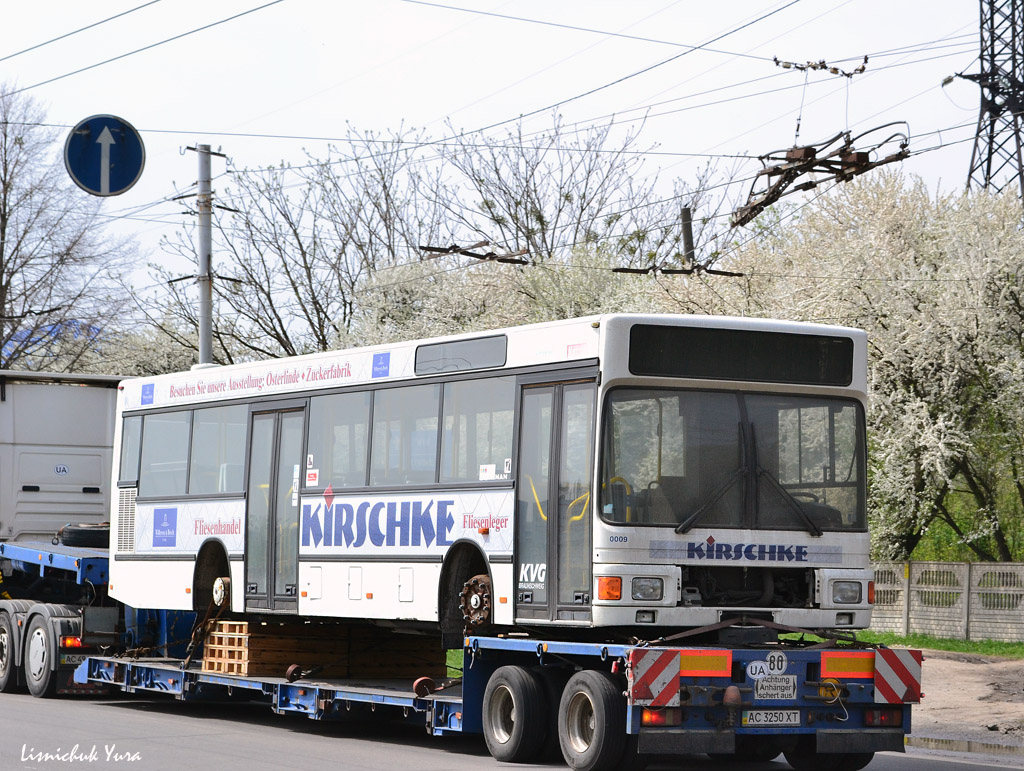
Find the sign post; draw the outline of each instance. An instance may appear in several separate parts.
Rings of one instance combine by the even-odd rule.
[[[145,161],[145,150],[140,136],[136,129],[123,119],[110,115],[95,115],[82,121],[73,128],[66,141],[64,151],[65,165],[71,178],[80,188],[93,195],[106,197],[124,193],[136,183],[141,175]]]

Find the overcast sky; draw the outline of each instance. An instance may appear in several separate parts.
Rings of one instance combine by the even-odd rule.
[[[718,3],[683,0],[451,0],[435,3],[410,0],[155,0],[97,1],[4,2],[0,39],[0,81],[37,99],[63,137],[75,123],[93,114],[116,114],[139,129],[146,147],[146,169],[136,188],[107,202],[105,209],[147,249],[192,220],[169,198],[195,182],[197,161],[185,148],[203,142],[225,153],[236,170],[305,160],[304,149],[323,157],[329,139],[343,136],[346,122],[360,130],[423,128],[437,139],[448,134],[447,122],[462,132],[497,125],[523,115],[527,132],[550,127],[555,105],[567,124],[642,123],[641,145],[658,147],[648,160],[648,171],[692,181],[710,158],[756,172],[756,156],[793,145],[817,142],[849,128],[855,134],[895,120],[908,122],[913,156],[902,164],[906,172],[923,176],[933,190],[954,191],[965,186],[979,107],[978,85],[958,78],[943,88],[945,76],[978,70],[979,4],[962,0],[739,0]],[[850,72],[868,55],[866,72],[849,77],[777,67],[772,58],[798,63],[824,60]],[[229,168],[224,160],[214,159],[214,176]],[[485,131],[492,138],[503,137],[504,126]]]

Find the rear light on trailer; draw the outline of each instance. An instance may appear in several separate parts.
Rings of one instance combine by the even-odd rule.
[[[864,717],[864,725],[870,727],[901,727],[903,724],[903,709],[881,708],[873,708],[865,710]]]
[[[59,640],[59,646],[62,648],[80,648],[84,647],[81,637],[77,636],[61,636]]]
[[[613,576],[599,576],[597,580],[598,592],[598,600],[620,600],[622,596],[622,581],[621,577]]]
[[[682,710],[679,708],[662,708],[658,709],[644,708],[642,711],[642,725],[646,727],[656,727],[677,726],[682,724]]]

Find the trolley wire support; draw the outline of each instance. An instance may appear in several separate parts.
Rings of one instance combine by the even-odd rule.
[[[702,274],[729,277],[743,277],[744,273],[713,268],[706,265],[690,263],[688,267],[676,268],[665,267],[663,263],[657,263],[649,266],[640,268],[632,267],[620,267],[612,268],[610,272],[625,274],[643,275],[660,273],[664,275],[698,275]]]
[[[979,115],[967,186],[999,193],[1015,183],[1020,195],[1024,197],[1024,74],[1024,3],[1020,0],[980,0],[980,47],[979,60],[982,72],[971,74],[958,73],[957,77],[976,82],[982,90]],[[953,78],[947,78],[944,86]]]
[[[851,78],[855,75],[865,72],[869,58],[865,55],[861,64],[853,70],[848,71],[840,68],[823,60],[816,62],[810,62],[802,63],[779,60],[777,56],[772,58],[776,65],[784,69],[794,69],[800,71],[824,71],[834,75],[839,75],[847,78]]]
[[[497,253],[492,250],[482,253],[475,251],[493,245],[488,241],[484,240],[464,247],[454,244],[445,247],[420,245],[420,250],[428,253],[428,259],[434,259],[442,255],[455,254],[471,257],[478,260],[518,265],[527,265],[531,263],[523,257],[529,254],[529,250],[525,249],[514,252]]]
[[[846,130],[823,142],[776,151],[758,157],[764,167],[755,176],[746,204],[732,213],[731,226],[735,228],[747,224],[765,209],[785,195],[814,189],[821,184],[836,181],[847,181],[876,167],[902,160],[909,156],[909,130],[904,122],[893,122],[870,129],[854,137]],[[877,135],[894,126],[903,126],[906,131],[893,131],[879,141],[869,141],[869,135]],[[801,176],[816,174],[824,176],[794,185]],[[882,155],[890,147],[890,153]]]

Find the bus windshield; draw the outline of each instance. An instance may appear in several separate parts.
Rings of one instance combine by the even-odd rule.
[[[861,405],[855,400],[781,394],[654,389],[616,389],[609,393],[603,429],[601,511],[605,521],[621,524],[673,526],[680,534],[696,527],[802,530],[818,536],[824,531],[865,530],[865,485],[864,420]]]

